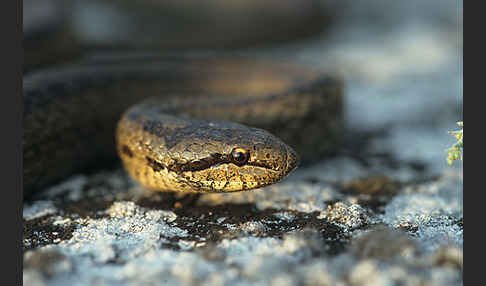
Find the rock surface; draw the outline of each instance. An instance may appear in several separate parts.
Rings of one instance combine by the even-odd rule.
[[[337,25],[331,35],[302,44],[260,51],[255,56],[294,59],[319,67],[338,71],[347,81],[346,99],[347,127],[342,150],[334,157],[311,166],[302,166],[280,183],[258,190],[232,194],[186,195],[170,193],[150,193],[129,179],[123,170],[112,170],[90,175],[77,175],[53,187],[24,205],[24,285],[462,285],[463,247],[462,161],[447,167],[445,150],[455,141],[446,131],[456,129],[455,122],[462,120],[462,8],[455,1],[432,1],[435,5],[414,1],[391,6],[388,14],[377,18],[378,25],[357,25],[381,11],[382,0],[365,4],[353,4],[341,18],[350,20]],[[393,16],[408,13],[414,17]]]

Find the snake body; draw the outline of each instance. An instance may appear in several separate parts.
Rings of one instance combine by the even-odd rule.
[[[104,167],[116,160],[118,154],[129,174],[143,185],[155,190],[206,192],[222,192],[246,190],[277,182],[298,165],[299,159],[309,161],[330,153],[337,143],[342,114],[342,86],[339,80],[322,72],[292,64],[234,58],[184,58],[159,58],[139,60],[113,60],[64,66],[56,69],[37,72],[24,77],[24,194],[28,195],[73,173]]]

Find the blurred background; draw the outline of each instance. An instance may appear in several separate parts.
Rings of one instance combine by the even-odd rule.
[[[26,55],[26,70],[44,65],[56,63],[94,53],[124,50],[163,53],[208,49],[220,50],[252,48],[267,45],[287,42],[314,36],[327,28],[334,15],[331,8],[323,9],[323,3],[316,1],[259,1],[255,0],[243,1],[227,1],[219,0],[197,1],[193,0],[173,1],[153,1],[149,0],[137,1],[115,0],[116,1],[78,0],[62,1],[54,0],[24,0],[24,27]]]
[[[179,53],[230,54],[281,61],[295,61],[336,74],[343,78],[346,87],[345,102],[347,128],[362,133],[381,134],[372,138],[367,150],[372,154],[393,153],[396,158],[411,161],[434,173],[446,168],[444,150],[454,143],[454,138],[446,132],[457,129],[456,122],[462,120],[462,1],[445,0],[427,1],[414,0],[402,1],[371,0],[367,1],[277,0],[259,1],[255,0],[235,1],[213,0],[200,1],[192,0],[140,0],[136,1],[118,0],[23,0],[24,58],[24,75],[64,63],[121,56],[149,57],[153,55],[170,55]],[[455,164],[452,168],[458,168],[462,164]]]

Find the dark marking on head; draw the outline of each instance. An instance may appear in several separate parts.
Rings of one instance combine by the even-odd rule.
[[[207,157],[193,161],[185,163],[175,163],[168,166],[167,169],[172,172],[175,172],[179,174],[189,171],[199,171],[210,168],[217,165],[221,164],[225,164],[232,163],[238,166],[248,165],[253,166],[260,167],[268,169],[273,169],[272,165],[267,164],[267,162],[249,162],[246,158],[244,163],[239,162],[235,162],[235,159],[232,153],[230,154],[226,154],[214,153]],[[233,172],[230,176],[234,176]],[[149,159],[147,156],[147,160]]]
[[[162,164],[147,156],[146,155],[146,159],[149,166],[156,172],[158,172],[166,168],[162,165]]]
[[[123,145],[121,149],[121,152],[128,156],[128,157],[132,158],[134,155],[132,151],[127,145]]]
[[[205,158],[187,163],[181,164],[176,164],[169,166],[169,170],[177,172],[177,173],[189,171],[198,171],[206,169],[218,164],[231,162],[230,156],[217,153],[214,153],[209,156]]]

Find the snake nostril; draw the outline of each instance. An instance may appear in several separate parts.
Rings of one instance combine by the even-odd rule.
[[[298,154],[290,147],[287,147],[287,164],[285,172],[287,174],[291,172],[293,170],[299,165],[300,161]]]

